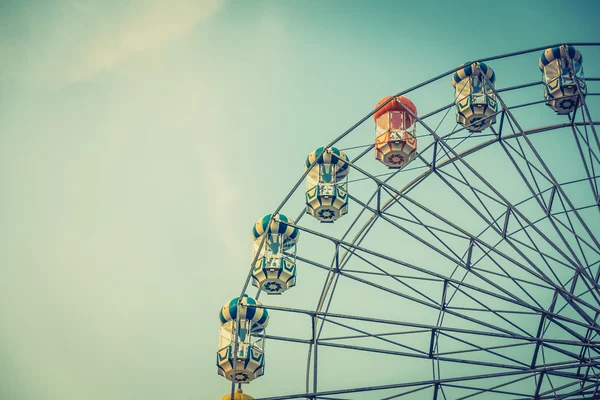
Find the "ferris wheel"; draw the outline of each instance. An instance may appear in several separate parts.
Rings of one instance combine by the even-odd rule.
[[[224,399],[282,400],[287,399],[600,399],[600,138],[594,114],[600,107],[600,75],[584,77],[582,53],[600,59],[600,43],[578,43],[547,46],[470,62],[395,95],[382,98],[371,112],[330,143],[323,143],[306,157],[304,171],[280,205],[248,229],[253,242],[251,265],[239,297],[230,300],[221,308],[217,371],[232,383]]]

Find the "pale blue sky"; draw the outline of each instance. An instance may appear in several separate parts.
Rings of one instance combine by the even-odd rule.
[[[1,0],[0,5],[0,182],[0,397],[7,400],[134,399],[215,399],[229,391],[228,382],[217,376],[214,362],[218,331],[217,313],[223,304],[238,295],[250,264],[252,223],[275,208],[303,172],[303,160],[309,152],[333,139],[370,110],[381,97],[400,91],[469,60],[559,42],[598,41],[598,1],[512,1],[469,3],[426,1],[228,1],[224,0],[32,1]],[[420,110],[451,102],[452,91],[449,80],[439,98],[415,102]],[[247,392],[276,395],[258,381]],[[303,365],[306,356],[290,346],[290,358]],[[295,296],[300,296],[307,280],[299,278]],[[290,210],[293,218],[303,204],[297,202]]]

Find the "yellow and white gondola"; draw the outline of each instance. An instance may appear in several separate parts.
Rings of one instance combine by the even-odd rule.
[[[547,105],[560,115],[567,114],[573,111],[580,106],[587,93],[587,88],[583,72],[583,58],[581,54],[575,47],[564,45],[559,47],[549,48],[544,51],[538,63],[538,65],[543,74],[542,78],[544,87],[544,95]]]
[[[496,79],[494,71],[486,64],[482,62],[476,62],[471,64],[467,64],[453,75],[452,79],[452,83],[455,89],[456,121],[470,132],[480,132],[487,128],[496,122],[496,115],[498,111],[498,105],[496,97],[492,89]]]
[[[334,147],[326,148],[320,147],[309,154],[305,162],[305,167],[310,170],[307,176],[306,197],[306,212],[321,222],[333,222],[347,213],[348,205],[348,197],[347,178],[349,171],[348,157],[344,152]],[[316,163],[311,169],[311,164]]]
[[[263,375],[265,362],[263,351],[264,347],[264,330],[268,324],[269,318],[267,310],[255,306],[262,304],[245,294],[238,303],[239,298],[235,298],[223,306],[219,314],[221,324],[217,360],[218,374],[231,381],[238,383],[247,383]],[[235,378],[233,374],[234,358],[236,359]],[[237,360],[235,356],[235,343],[237,339]]]
[[[254,242],[253,247],[253,259],[255,259],[252,276],[252,284],[269,294],[280,294],[294,286],[296,282],[296,244],[299,238],[299,230],[294,226],[294,221],[282,214],[274,215],[268,214],[256,222],[252,230]]]

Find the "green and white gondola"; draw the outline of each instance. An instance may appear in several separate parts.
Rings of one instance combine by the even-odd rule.
[[[543,74],[544,94],[547,105],[560,115],[574,111],[583,101],[587,93],[587,88],[583,72],[583,58],[580,52],[573,46],[562,45],[562,46],[546,49],[543,53],[538,63],[539,67]]]
[[[307,177],[306,198],[306,212],[321,222],[333,222],[347,213],[348,203],[347,178],[349,171],[348,157],[345,153],[335,147],[331,147],[327,149],[320,147],[309,154],[306,160],[305,165],[306,169],[311,169]],[[311,168],[311,164],[317,163]]]
[[[252,230],[254,242],[253,249],[253,259],[255,259],[252,276],[252,284],[269,294],[280,294],[296,285],[296,246],[300,231],[294,226],[294,221],[281,214],[273,216],[269,214],[256,222]]]
[[[244,295],[238,305],[239,298],[235,298],[223,306],[219,314],[221,324],[217,360],[218,374],[229,380],[238,383],[247,383],[263,375],[265,362],[263,353],[264,347],[264,330],[268,324],[269,316],[266,309],[255,307],[262,304],[252,298]],[[235,369],[235,378],[233,372],[236,336],[238,341],[237,358],[237,365]]]
[[[495,73],[489,66],[482,62],[476,62],[471,64],[467,64],[453,75],[452,79],[452,83],[455,89],[456,118],[458,123],[471,132],[480,132],[487,128],[496,122],[496,115],[498,111],[498,105],[496,97],[491,86],[495,84]]]

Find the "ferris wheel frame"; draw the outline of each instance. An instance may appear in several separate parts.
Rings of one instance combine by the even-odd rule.
[[[425,389],[433,389],[433,399],[444,398],[443,385],[463,386],[476,393],[465,398],[488,392],[502,394],[505,383],[496,387],[476,387],[460,385],[466,382],[475,382],[495,377],[515,377],[514,381],[535,377],[538,386],[531,395],[536,399],[563,398],[580,398],[572,396],[600,396],[600,381],[594,369],[600,366],[600,341],[592,339],[600,332],[600,326],[597,321],[600,314],[600,267],[595,273],[581,263],[574,262],[570,288],[558,285],[533,263],[518,266],[554,289],[554,297],[548,308],[522,303],[498,284],[480,274],[479,278],[503,294],[505,301],[518,303],[541,317],[536,336],[517,335],[513,332],[486,332],[442,326],[444,314],[456,312],[445,309],[446,290],[462,288],[498,297],[498,293],[465,282],[461,279],[435,272],[361,246],[376,220],[382,219],[408,234],[407,229],[385,213],[388,209],[402,200],[442,221],[470,242],[464,254],[456,260],[458,266],[473,274],[479,273],[471,268],[473,249],[477,247],[500,257],[511,258],[494,244],[467,230],[411,198],[409,193],[432,174],[448,181],[441,170],[455,163],[459,164],[486,186],[499,202],[507,205],[503,221],[490,220],[492,213],[472,205],[463,197],[464,201],[485,220],[489,220],[488,227],[503,239],[512,234],[508,229],[510,218],[517,218],[543,238],[544,232],[467,161],[467,157],[493,144],[508,146],[513,139],[523,140],[535,158],[537,166],[528,160],[524,150],[522,155],[528,168],[539,168],[552,183],[549,204],[540,205],[550,216],[554,199],[563,200],[587,235],[584,240],[571,225],[571,230],[577,242],[590,239],[599,250],[600,242],[562,187],[572,182],[559,182],[536,150],[529,137],[536,134],[569,127],[575,138],[592,192],[598,193],[597,181],[599,176],[589,169],[584,158],[585,146],[597,146],[599,152],[592,156],[599,162],[600,142],[595,128],[600,122],[593,120],[585,98],[578,88],[575,111],[568,114],[568,122],[528,129],[523,128],[512,111],[517,109],[545,103],[545,99],[509,107],[503,99],[504,93],[540,85],[539,81],[499,89],[491,86],[501,109],[493,116],[499,118],[498,125],[489,127],[493,137],[468,149],[459,151],[447,142],[449,138],[467,130],[463,127],[442,136],[426,122],[430,117],[454,109],[454,102],[421,116],[409,112],[416,122],[434,141],[417,152],[417,158],[429,168],[400,188],[388,183],[405,168],[395,170],[384,179],[359,166],[357,162],[373,150],[374,144],[369,145],[358,155],[347,162],[352,170],[357,171],[376,184],[377,189],[366,203],[350,194],[350,198],[360,209],[352,224],[340,239],[298,224],[305,213],[304,208],[292,226],[308,234],[320,237],[332,243],[336,249],[331,263],[327,266],[297,254],[297,260],[325,271],[327,275],[318,303],[314,310],[262,305],[255,307],[309,316],[313,335],[309,340],[265,334],[267,340],[302,343],[308,346],[305,392],[260,398],[256,400],[313,399],[331,399],[335,396],[392,389],[405,390],[389,399],[409,395]],[[334,319],[341,325],[343,320],[356,320],[392,326],[400,326],[428,332],[431,338],[428,353],[418,357],[432,359],[433,379],[383,385],[319,391],[319,347],[332,346],[352,351],[383,352],[379,349],[322,342],[319,337],[326,321]],[[358,252],[371,255],[430,276],[444,283],[444,292],[438,304],[439,316],[436,325],[329,312],[338,279],[342,276],[356,280],[361,279],[345,272],[344,267],[351,257],[359,257]],[[440,334],[451,333],[512,337],[533,344],[535,348],[530,367],[494,373],[445,378],[439,372],[439,363],[445,359],[436,354],[436,341]],[[544,346],[560,350],[561,344],[582,346],[576,363],[552,365],[537,364]],[[544,324],[549,321],[558,324],[575,324],[587,330],[584,336],[573,331],[574,340],[562,340],[544,337]],[[574,390],[556,395],[561,387],[550,392],[541,390],[544,376],[569,376]],[[330,148],[356,129],[388,103],[384,102],[324,147]],[[390,97],[390,101],[455,73],[459,66]],[[305,180],[310,171],[308,167],[271,215],[272,221]],[[472,62],[492,61],[540,51],[563,44],[555,44],[481,59]],[[542,194],[536,181],[529,182],[517,161],[510,159],[532,191],[525,201],[536,200]],[[558,299],[566,301],[585,323],[565,316],[555,309]],[[598,305],[591,304],[573,291],[578,280],[583,282]],[[362,215],[371,215],[351,240],[346,237]],[[455,362],[492,367],[498,365],[485,361],[461,359]],[[475,195],[486,196],[465,177],[463,182]],[[384,336],[348,327],[357,334],[387,340]],[[433,251],[447,256],[448,251],[431,243],[422,243]],[[252,276],[252,266],[241,291],[240,298],[247,292]],[[600,47],[600,43],[569,43],[579,47]],[[417,357],[413,353],[387,351],[394,356]],[[238,340],[234,342],[233,376],[236,368]],[[574,375],[567,371],[575,367],[585,372]],[[435,237],[437,228],[422,224]],[[263,238],[252,264],[256,263],[260,249],[266,243]],[[568,250],[555,249],[565,254],[566,259],[577,258],[570,255]],[[231,382],[231,399],[239,385]],[[477,132],[469,132],[460,143],[474,136]],[[586,77],[586,82],[600,81],[597,77]],[[361,283],[377,287],[375,283],[362,279]],[[596,207],[600,210],[600,196],[596,196]],[[595,317],[585,310],[595,310]],[[414,297],[407,300],[418,302],[419,298]],[[600,93],[588,93],[587,96],[596,96]],[[515,283],[519,285],[519,278],[514,278]],[[258,289],[257,300],[261,293]]]

